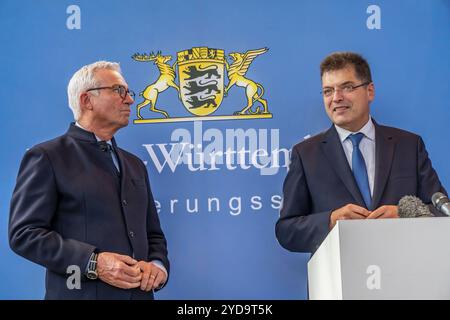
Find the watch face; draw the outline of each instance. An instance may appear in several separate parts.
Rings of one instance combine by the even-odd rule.
[[[93,271],[92,272],[91,270],[87,272],[86,277],[89,279],[93,280],[97,279],[98,275],[97,272]]]

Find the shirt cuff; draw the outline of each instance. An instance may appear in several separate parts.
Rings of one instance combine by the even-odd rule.
[[[168,275],[167,271],[163,264],[160,260],[152,260],[151,263],[152,263],[157,267],[164,272],[166,276],[166,281],[168,277]],[[165,284],[165,282],[164,282],[156,289],[161,289]]]

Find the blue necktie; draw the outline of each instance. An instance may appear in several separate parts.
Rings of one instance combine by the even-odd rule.
[[[118,162],[117,157],[113,148],[110,144],[105,141],[99,141],[98,143],[102,151],[107,152],[108,152],[109,157],[110,159],[113,163],[115,171],[119,176],[120,174],[120,170]]]
[[[367,208],[370,209],[372,200],[370,190],[368,176],[366,167],[364,159],[362,154],[359,148],[359,145],[364,135],[363,133],[358,133],[356,134],[352,134],[347,137],[351,140],[353,146],[352,159],[352,171],[358,186],[362,195]]]
[[[109,152],[115,167],[118,173],[120,174],[120,170],[117,158],[117,155],[113,147],[109,144],[108,145],[108,150]]]

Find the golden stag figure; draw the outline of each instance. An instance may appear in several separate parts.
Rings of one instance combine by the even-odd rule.
[[[179,94],[180,91],[178,86],[175,82],[176,75],[175,70],[176,62],[171,66],[167,63],[173,58],[170,55],[164,56],[159,52],[155,55],[153,52],[149,55],[143,54],[136,54],[132,56],[135,61],[148,62],[152,61],[157,67],[160,73],[158,79],[152,84],[147,86],[140,94],[145,100],[137,105],[137,116],[139,119],[143,119],[140,113],[141,108],[147,105],[150,105],[150,111],[160,113],[164,115],[164,117],[169,118],[169,114],[164,110],[156,108],[156,104],[159,93],[164,91],[171,87],[175,88]]]

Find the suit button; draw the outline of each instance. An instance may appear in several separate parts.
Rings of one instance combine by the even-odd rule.
[[[132,239],[134,236],[134,232],[132,231],[130,231],[129,234]]]
[[[128,204],[126,200],[124,199],[122,202],[124,206],[128,206],[126,205]]]

